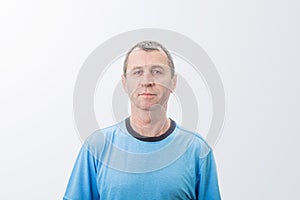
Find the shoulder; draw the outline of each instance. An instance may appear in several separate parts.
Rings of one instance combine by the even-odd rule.
[[[176,125],[177,135],[183,139],[181,140],[186,140],[190,141],[190,144],[189,149],[194,151],[198,152],[200,158],[203,158],[210,154],[212,152],[212,148],[210,146],[203,137],[200,133],[186,129],[177,124]]]
[[[124,131],[124,120],[117,123],[107,127],[96,130],[86,139],[85,143],[92,144],[96,142],[97,143],[105,138],[106,139],[113,136],[114,135],[119,133],[120,132]]]
[[[122,121],[115,124],[95,131],[89,136],[87,138],[84,142],[83,147],[87,150],[94,155],[98,155],[101,154],[101,153],[106,146],[112,142],[118,133],[119,135],[123,130],[122,126],[123,128],[124,121]]]

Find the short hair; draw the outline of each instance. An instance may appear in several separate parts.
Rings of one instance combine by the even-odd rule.
[[[171,55],[167,49],[161,44],[155,41],[145,40],[147,41],[142,41],[133,46],[127,53],[124,61],[123,68],[123,73],[125,77],[127,77],[126,76],[128,61],[129,56],[134,49],[138,48],[145,51],[157,51],[162,50],[167,56],[168,61],[167,61],[171,71],[171,77],[173,77],[175,72],[175,68],[173,60]]]

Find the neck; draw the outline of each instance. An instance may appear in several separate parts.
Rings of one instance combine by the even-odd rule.
[[[148,110],[138,110],[140,111],[132,110],[131,113],[130,122],[133,129],[141,135],[147,137],[156,137],[161,135],[167,131],[170,126],[170,120],[167,118],[166,113],[166,109],[165,109],[161,107],[157,108]]]

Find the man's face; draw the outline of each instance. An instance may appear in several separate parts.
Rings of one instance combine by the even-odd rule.
[[[167,56],[164,52],[160,50],[146,51],[139,49],[134,49],[128,57],[126,78],[123,74],[122,79],[123,86],[129,97],[131,101],[131,107],[135,109],[147,110],[154,109],[158,106],[153,105],[162,106],[165,110],[167,107],[167,102],[169,98],[170,94],[174,89],[176,85],[176,74],[171,78],[171,70],[168,64],[168,60]]]

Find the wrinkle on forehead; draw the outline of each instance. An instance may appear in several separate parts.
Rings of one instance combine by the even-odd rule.
[[[164,65],[168,66],[168,58],[166,54],[161,50],[154,50],[146,51],[142,49],[137,48],[131,52],[128,58],[127,69],[131,68],[135,66],[140,66],[159,65]]]
[[[169,67],[168,65],[164,65],[159,63],[151,63],[153,64],[143,65],[130,65],[128,66],[131,70],[134,69],[148,68],[155,69],[153,68],[158,68],[162,69],[169,68]]]

